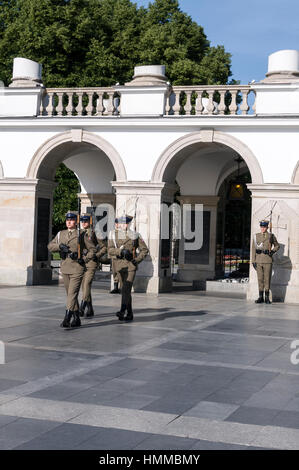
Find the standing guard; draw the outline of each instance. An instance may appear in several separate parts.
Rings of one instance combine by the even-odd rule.
[[[90,241],[96,246],[96,252],[94,256],[90,259],[86,259],[85,264],[85,269],[82,281],[82,300],[80,306],[80,316],[90,317],[94,316],[94,312],[92,304],[91,289],[93,279],[97,268],[102,256],[107,253],[107,247],[105,243],[102,239],[97,237],[92,227],[90,214],[81,214],[80,220],[82,224],[82,228],[81,233]],[[88,311],[85,313],[86,306]],[[83,255],[85,252],[83,249]],[[85,259],[84,255],[82,259]]]
[[[133,218],[132,216],[125,215],[115,219],[115,230],[110,232],[108,242],[108,254],[112,259],[113,265],[120,281],[121,287],[121,309],[116,314],[120,321],[133,321],[132,299],[131,292],[138,264],[146,257],[149,251],[145,243],[140,234],[135,231],[129,230],[129,225]],[[138,249],[138,256],[136,252]],[[127,311],[127,315],[125,316],[126,311]]]
[[[50,252],[59,252],[61,257],[61,271],[67,295],[66,310],[64,319],[60,326],[65,328],[81,326],[79,312],[78,295],[84,272],[84,268],[85,262],[92,259],[96,252],[96,248],[94,244],[85,234],[81,234],[79,230],[79,217],[77,213],[73,211],[69,211],[66,215],[66,225],[67,229],[59,232],[52,241],[47,245]],[[86,250],[85,253],[84,261],[82,257],[83,250]]]
[[[274,234],[268,232],[268,228],[269,222],[263,219],[260,223],[261,232],[254,235],[252,246],[252,263],[257,272],[259,291],[259,296],[255,303],[263,303],[270,304],[269,294],[271,281],[272,267],[272,255],[278,251],[280,247]],[[264,297],[264,289],[265,291],[265,300]]]

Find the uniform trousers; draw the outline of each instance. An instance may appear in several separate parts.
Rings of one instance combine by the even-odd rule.
[[[269,291],[270,289],[271,278],[272,272],[272,263],[257,263],[256,267],[258,280],[259,291]]]
[[[84,301],[91,302],[91,289],[92,283],[97,267],[90,267],[89,269],[87,265],[86,271],[84,273],[82,281],[82,300]]]
[[[121,288],[121,293],[122,297],[121,302],[121,310],[127,309],[129,313],[132,312],[132,299],[131,292],[136,273],[136,271],[128,271],[128,269],[127,268],[123,268],[118,272],[119,276],[119,280]]]
[[[82,273],[75,273],[73,274],[62,274],[63,280],[67,295],[66,309],[68,310],[75,311],[79,311],[78,297],[83,275]]]

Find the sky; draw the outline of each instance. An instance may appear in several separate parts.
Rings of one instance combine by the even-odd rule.
[[[252,80],[259,81],[265,78],[268,67],[268,56],[274,52],[285,49],[294,49],[299,50],[299,0],[180,0],[180,9],[190,15],[194,21],[203,27],[206,35],[212,46],[223,45],[226,51],[232,54],[231,64],[232,76],[235,80],[240,80],[241,84],[246,84]],[[139,6],[148,6],[148,0],[132,0]]]

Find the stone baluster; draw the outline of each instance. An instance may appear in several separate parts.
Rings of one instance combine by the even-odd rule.
[[[73,113],[73,97],[74,93],[72,92],[68,92],[67,95],[68,99],[68,103],[65,110],[68,116],[71,116]]]
[[[88,96],[88,103],[85,109],[87,115],[90,116],[93,114],[94,109],[93,100],[94,93],[93,91],[89,91],[85,94]]]
[[[103,92],[98,91],[97,94],[98,96],[96,106],[96,115],[102,115],[103,113],[104,108],[103,105]]]
[[[242,93],[242,102],[240,106],[240,110],[242,111],[242,115],[244,115],[248,114],[248,112],[249,108],[247,99],[248,99],[249,90],[240,90]]]
[[[64,93],[62,92],[56,92],[56,95],[58,100],[56,108],[56,112],[57,116],[63,116],[64,107],[63,104],[63,99]]]
[[[54,111],[54,92],[48,92],[45,98],[46,106],[45,111],[45,115],[53,115]]]
[[[207,110],[208,114],[212,114],[214,110],[213,98],[214,94],[214,90],[209,90],[209,101],[207,106]]]
[[[256,113],[256,93],[257,92],[253,91],[254,95],[254,101],[252,106],[252,110],[255,115]]]
[[[83,105],[82,100],[83,96],[83,92],[79,91],[77,92],[76,93],[78,97],[78,104],[76,108],[77,114],[78,116],[82,116],[83,112]]]
[[[220,89],[222,90],[218,90],[220,95],[220,102],[218,106],[218,110],[220,115],[224,115],[225,113],[226,107],[225,100],[226,90],[224,89]]]
[[[233,115],[237,114],[238,107],[237,102],[237,96],[238,90],[232,90],[230,91],[231,95],[231,102],[229,106],[229,107],[230,114],[234,114]]]
[[[181,91],[177,91],[176,93],[175,91],[175,102],[173,107],[173,111],[174,115],[178,115],[180,114],[180,110],[181,106],[180,103],[180,99]]]
[[[105,109],[103,114],[111,116],[113,113],[114,108],[113,101],[113,92],[109,92],[108,95],[108,99],[105,100]]]
[[[197,115],[201,115],[204,108],[202,102],[202,96],[203,92],[200,90],[196,90],[197,96],[195,104],[195,114]]]
[[[171,93],[173,92],[169,93],[166,99],[165,112],[166,115],[171,115],[172,111],[171,101],[173,93]]]
[[[185,110],[185,114],[190,116],[192,109],[191,99],[193,91],[191,90],[189,90],[185,92],[186,96],[186,103],[184,108]]]
[[[39,116],[40,115],[42,116],[46,115],[46,108],[48,100],[48,95],[46,91],[45,89],[41,97],[40,110]]]

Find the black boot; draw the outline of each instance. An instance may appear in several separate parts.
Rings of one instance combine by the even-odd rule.
[[[127,306],[127,315],[126,315],[124,320],[127,321],[133,321],[133,317],[132,304],[132,299],[130,299]]]
[[[65,316],[63,322],[59,325],[64,328],[69,328],[71,326],[70,321],[73,314],[74,313],[70,310],[66,310]]]
[[[91,300],[90,302],[86,302],[87,306],[87,311],[85,315],[86,318],[92,317],[94,316],[94,312]]]
[[[114,285],[114,289],[109,292],[112,294],[119,294],[120,292],[119,288],[118,287],[118,282],[115,282]]]
[[[271,302],[269,298],[269,291],[265,291],[265,303],[267,304],[271,304]]]
[[[122,304],[121,309],[120,311],[116,313],[116,315],[119,319],[120,321],[124,321],[125,317],[126,307],[127,306],[123,305]]]
[[[82,300],[80,305],[79,312],[80,316],[83,317],[84,315],[85,309],[87,305],[87,302]]]
[[[73,311],[73,319],[70,326],[73,327],[77,327],[81,326],[81,322],[80,318],[79,311],[75,311],[74,313]]]
[[[263,291],[259,291],[259,296],[257,300],[256,299],[255,303],[264,303]]]

